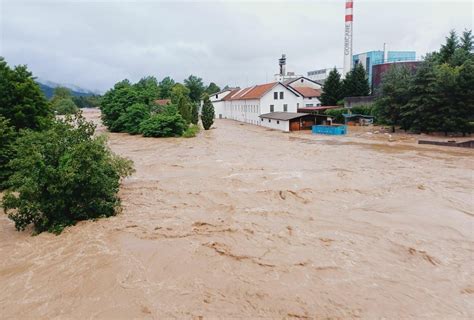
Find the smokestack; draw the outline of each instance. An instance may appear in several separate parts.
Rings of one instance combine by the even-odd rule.
[[[285,71],[286,65],[286,55],[284,54],[282,54],[282,56],[279,60],[280,74],[281,76],[285,76],[286,74],[286,69]]]
[[[344,49],[344,54],[343,77],[352,69],[352,45],[353,39],[352,41],[353,31],[353,0],[346,0],[345,7],[345,26]]]
[[[383,63],[387,63],[388,61],[388,54],[387,45],[385,42],[383,48],[384,54],[383,59]]]

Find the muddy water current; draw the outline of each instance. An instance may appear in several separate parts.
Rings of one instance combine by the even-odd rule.
[[[121,190],[122,212],[113,218],[78,223],[58,236],[45,233],[32,237],[29,232],[17,232],[4,214],[0,215],[0,319],[133,319],[194,318],[351,319],[355,318],[426,319],[466,319],[474,317],[474,266],[473,151],[421,146],[411,143],[375,141],[358,137],[318,137],[303,133],[283,133],[227,120],[218,120],[213,128],[192,139],[156,139],[108,133],[111,150],[135,161],[136,173],[123,181]],[[86,111],[85,116],[99,123],[98,111]]]

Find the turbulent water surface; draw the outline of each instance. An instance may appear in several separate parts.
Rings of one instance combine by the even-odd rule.
[[[124,181],[120,194],[124,208],[118,216],[98,221],[82,222],[57,236],[45,233],[32,237],[29,232],[17,232],[4,214],[0,216],[0,319],[42,319],[69,318],[80,319],[241,317],[294,318],[394,318],[461,319],[474,317],[473,151],[433,146],[417,146],[411,141],[390,142],[358,136],[340,137],[314,137],[307,133],[288,134],[220,119],[212,129],[193,139],[156,139],[109,133],[111,150],[135,161],[136,173]],[[98,122],[98,111],[86,111],[86,117]]]

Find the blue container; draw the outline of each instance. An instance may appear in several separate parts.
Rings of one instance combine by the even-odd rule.
[[[347,126],[345,125],[330,126],[324,125],[313,125],[312,128],[312,133],[315,134],[337,135],[345,135],[347,132]]]

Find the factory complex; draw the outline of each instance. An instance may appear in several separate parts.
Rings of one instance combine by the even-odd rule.
[[[298,75],[294,72],[286,72],[286,57],[284,53],[279,60],[279,73],[275,74],[274,81],[269,83],[259,84],[245,88],[228,88],[210,96],[210,100],[214,107],[216,118],[234,120],[284,131],[293,131],[305,129],[311,129],[311,125],[332,123],[332,118],[320,114],[327,109],[334,108],[334,106],[321,106],[320,97],[322,93],[324,83],[330,72],[334,69],[342,73],[343,78],[350,72],[355,65],[360,64],[364,67],[373,94],[380,84],[383,74],[394,64],[404,64],[413,69],[417,67],[416,51],[388,51],[385,43],[382,50],[371,51],[354,55],[352,51],[353,41],[353,0],[346,0],[345,7],[344,52],[343,68],[324,68],[307,72],[307,76]],[[374,97],[368,97],[368,100],[372,101]]]

